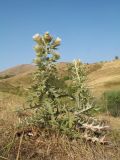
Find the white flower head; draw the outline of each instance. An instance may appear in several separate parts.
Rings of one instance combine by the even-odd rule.
[[[58,37],[57,37],[53,44],[54,47],[56,47],[60,45],[61,43],[61,39]]]
[[[39,41],[41,38],[39,34],[40,33],[38,33],[34,35],[33,38],[35,41]]]
[[[55,41],[60,43],[61,42],[61,38],[57,37]]]

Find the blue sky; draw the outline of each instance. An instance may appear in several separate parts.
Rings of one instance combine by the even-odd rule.
[[[32,60],[35,56],[33,49],[34,43],[31,37],[36,33],[42,34],[47,31],[48,31],[56,37],[58,36],[62,38],[62,44],[60,47],[59,51],[61,54],[61,61],[71,61],[76,58],[80,58],[82,61],[91,63],[96,61],[109,60],[113,59],[116,55],[120,57],[120,0],[0,0],[0,70],[1,70],[20,64],[32,63]]]

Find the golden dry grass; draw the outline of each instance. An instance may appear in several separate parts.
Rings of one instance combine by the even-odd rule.
[[[98,144],[98,145],[89,144],[82,141],[83,140],[75,141],[77,140],[71,141],[66,137],[54,135],[54,134],[50,137],[46,138],[44,133],[44,136],[39,135],[39,137],[37,138],[29,138],[25,136],[23,137],[20,150],[19,157],[20,160],[65,160],[119,160],[119,157],[120,155],[118,151],[118,148],[114,147],[102,146]],[[3,154],[2,156],[9,158],[11,160],[16,159],[17,155],[18,148],[19,146],[20,138],[17,137],[14,141],[12,146],[9,150],[9,152]]]
[[[103,146],[103,145],[87,143],[81,139],[77,140],[70,140],[66,137],[62,135],[54,134],[56,133],[48,134],[48,132],[47,131],[36,128],[37,127],[34,128],[35,136],[30,137],[24,134],[21,145],[20,150],[19,160],[61,160],[59,159],[66,160],[119,160],[120,154],[119,146],[120,146],[119,140],[120,134],[115,130],[119,128],[119,125],[120,119],[107,116],[101,116],[100,119],[104,119],[108,121],[110,123],[111,127],[111,129],[115,132],[111,132],[110,138],[113,140],[113,144],[109,146]],[[25,101],[25,99],[21,97],[15,95],[4,93],[0,93],[0,154],[0,158],[3,157],[7,158],[8,160],[12,160],[16,159],[21,138],[19,136],[15,136],[16,132],[20,130],[15,127],[19,124],[19,116],[18,118],[15,111],[21,107],[22,109],[22,106]]]
[[[16,111],[20,109],[21,107],[21,110],[23,105],[25,101],[25,99],[24,98],[19,96],[7,93],[0,92],[0,122],[1,122],[0,124],[2,125],[3,122],[4,124],[5,122],[6,126],[8,126],[12,124],[13,126],[13,124],[16,125],[16,124],[19,120],[19,119],[16,115]],[[0,128],[1,130],[1,127],[4,127],[2,126],[1,125]]]
[[[96,94],[94,95],[101,95],[104,91],[116,89],[120,89],[120,60],[115,60],[117,61],[114,61],[103,63],[102,67],[96,71],[93,72],[88,75],[88,83],[89,87],[94,91],[92,92]]]

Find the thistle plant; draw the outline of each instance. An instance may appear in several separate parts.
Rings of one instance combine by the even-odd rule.
[[[86,113],[94,107],[91,100],[92,99],[89,90],[86,86],[86,76],[85,67],[83,63],[79,60],[74,60],[72,65],[71,72],[71,87],[72,93],[66,93],[67,88],[64,88],[59,85],[60,79],[58,75],[56,67],[56,63],[60,56],[57,52],[57,48],[61,43],[61,39],[59,38],[54,39],[47,31],[44,35],[40,36],[39,34],[34,34],[33,38],[37,44],[35,45],[34,49],[36,53],[36,57],[33,62],[37,65],[38,69],[34,76],[34,82],[30,90],[30,98],[29,100],[31,108],[37,108],[37,112],[33,118],[33,122],[39,124],[39,126],[63,133],[64,133],[75,138],[80,136],[80,131],[84,129],[83,136],[88,140],[95,141],[100,138],[100,142],[104,139],[101,136],[101,131],[107,128],[100,124],[95,122],[93,118],[92,122],[88,120],[88,116],[86,119]],[[69,102],[72,97],[72,103]],[[64,103],[66,99],[68,103]],[[100,134],[96,137],[96,133]]]
[[[85,140],[94,142],[98,142],[104,144],[109,143],[105,140],[106,138],[106,134],[109,128],[109,126],[105,125],[103,122],[99,121],[96,119],[87,114],[91,110],[95,109],[93,98],[91,95],[86,83],[87,78],[85,66],[80,60],[74,60],[73,63],[71,70],[71,75],[72,83],[71,88],[73,92],[74,93],[72,93],[75,100],[75,109],[74,113],[75,117],[75,124],[76,128],[80,131],[83,130],[83,134],[82,135]]]
[[[32,86],[31,87],[30,92],[29,101],[31,108],[37,108],[37,113],[35,116],[34,120],[44,127],[55,128],[59,129],[62,128],[62,120],[64,121],[64,125],[66,122],[62,119],[66,119],[67,118],[63,115],[67,115],[63,113],[67,112],[65,108],[61,105],[60,104],[60,98],[66,96],[64,89],[59,85],[61,80],[59,78],[57,73],[56,64],[55,62],[60,58],[60,55],[56,51],[61,42],[61,39],[59,38],[54,39],[47,31],[42,37],[38,34],[34,35],[33,38],[36,42],[37,44],[34,48],[34,49],[36,53],[36,57],[33,62],[37,65],[38,69],[34,76],[34,82]]]
[[[71,88],[73,91],[73,95],[75,99],[77,110],[79,110],[82,114],[83,110],[84,112],[93,107],[91,104],[90,106],[91,100],[92,97],[91,97],[89,89],[87,88],[86,81],[87,78],[86,73],[85,65],[79,60],[74,60],[73,63],[71,71],[71,75],[72,83]]]
[[[34,83],[31,88],[31,105],[34,107],[40,107],[42,102],[46,100],[44,99],[50,99],[54,102],[55,97],[58,97],[57,92],[61,91],[60,90],[59,86],[56,85],[57,81],[59,81],[59,79],[57,76],[56,70],[55,63],[60,57],[60,55],[56,52],[57,48],[60,44],[61,43],[61,39],[59,37],[55,39],[47,32],[42,36],[38,35],[40,34],[36,34],[33,36],[34,42],[35,40],[37,44],[35,45],[34,49],[36,53],[36,58],[34,59],[34,63],[37,65],[38,69],[34,77]]]

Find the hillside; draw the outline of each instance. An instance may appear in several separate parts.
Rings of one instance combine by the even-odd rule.
[[[31,75],[34,71],[36,67],[34,65],[26,64],[22,64],[24,65],[19,65],[8,69],[4,71],[0,72],[0,81],[8,83],[14,86],[15,84],[15,86],[18,85],[26,85],[30,83],[31,83],[30,75],[31,77]]]
[[[97,70],[90,73],[89,72],[88,79],[88,83],[90,87],[94,92],[96,94],[100,94],[107,90],[116,89],[120,89],[120,60],[117,60],[109,62],[101,63],[101,68],[100,66]]]
[[[99,95],[105,91],[105,90],[116,89],[120,89],[120,60],[116,60],[114,61],[108,62],[104,62],[92,64],[88,64],[87,66],[88,78],[88,83],[89,89],[90,87],[93,92],[93,95],[95,92],[95,95]],[[6,70],[2,72],[0,72],[0,86],[5,85],[7,82],[7,88],[9,83],[10,85],[14,86],[23,86],[28,87],[30,84],[32,80],[31,81],[31,76],[34,72],[36,69],[35,65],[25,64],[24,65],[20,65]],[[57,64],[57,68],[60,75],[61,76],[66,76],[68,73],[68,63],[62,62]]]

